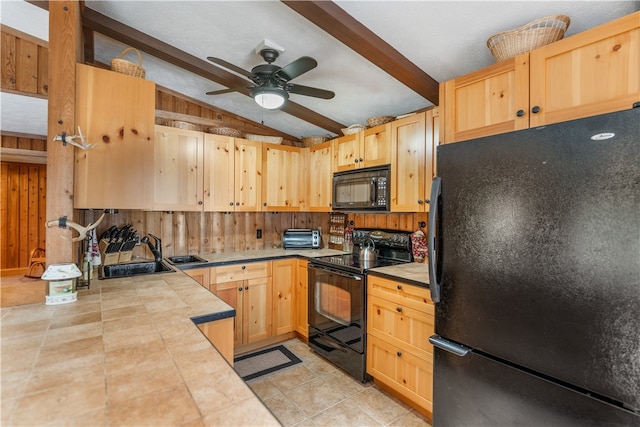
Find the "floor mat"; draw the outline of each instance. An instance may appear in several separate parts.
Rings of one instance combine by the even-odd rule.
[[[252,353],[241,355],[234,358],[234,370],[246,381],[251,380],[270,373],[301,363],[299,358],[283,345],[279,345],[271,348],[259,350]]]

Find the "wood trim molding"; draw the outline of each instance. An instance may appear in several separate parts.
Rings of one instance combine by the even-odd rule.
[[[3,162],[10,162],[34,164],[47,164],[47,151],[41,151],[0,147],[0,157]]]
[[[332,36],[350,48],[435,105],[439,105],[439,83],[410,61],[386,42],[354,18],[332,1],[288,1],[282,0],[283,3]]]
[[[32,43],[36,44],[36,45],[48,48],[49,44],[47,41],[41,39],[13,28],[6,25],[2,25],[2,32],[13,36]]]
[[[22,96],[26,96],[34,98],[47,99],[48,99],[48,95],[46,94],[42,94],[31,92],[21,91],[12,89],[4,88],[0,88],[0,92],[8,93]]]

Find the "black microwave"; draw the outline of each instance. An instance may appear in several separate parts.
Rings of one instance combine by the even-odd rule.
[[[342,172],[338,172],[333,174],[332,209],[339,211],[390,211],[390,165],[383,165],[385,166],[374,167]]]

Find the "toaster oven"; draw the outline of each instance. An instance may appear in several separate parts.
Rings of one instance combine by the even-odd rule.
[[[321,236],[319,230],[305,229],[286,229],[283,235],[283,249],[300,248],[304,248],[317,249],[321,247]]]

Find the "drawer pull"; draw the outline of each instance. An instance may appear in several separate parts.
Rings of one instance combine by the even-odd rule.
[[[244,265],[240,268],[243,270],[247,269],[246,268],[246,266]]]
[[[398,284],[397,287],[398,290],[402,290],[403,289],[402,285]]]
[[[248,285],[247,287],[246,285],[244,289],[248,291],[249,289]]]
[[[242,287],[239,287],[238,290],[239,291],[241,292],[243,289]]]
[[[398,351],[397,354],[398,357],[401,357],[402,356],[402,352],[400,351]]]
[[[402,307],[397,307],[397,309],[396,309],[399,313],[402,312]]]

